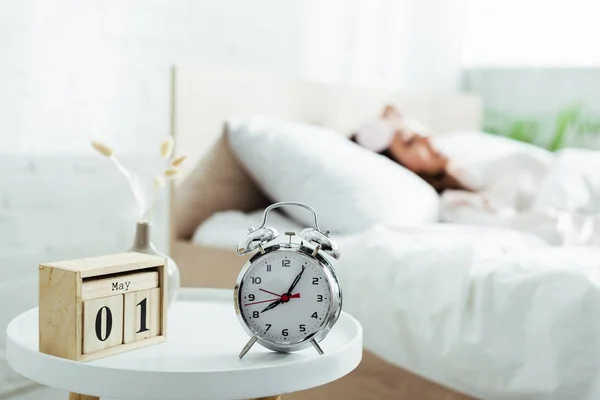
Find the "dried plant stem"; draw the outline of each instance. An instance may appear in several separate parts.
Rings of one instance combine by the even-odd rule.
[[[158,192],[163,188],[165,183],[163,179],[160,175],[155,175],[152,193],[152,197],[150,201],[147,209],[145,213],[142,217],[143,220],[150,222],[152,213],[154,209],[154,205],[156,204],[157,196]]]
[[[152,218],[151,218],[156,198],[156,188],[153,189],[152,199],[147,208],[141,217],[142,222],[151,222]]]
[[[168,136],[160,145],[160,156],[164,159],[165,164],[159,174],[155,176],[152,187],[152,193],[148,192],[149,187],[145,184],[137,173],[125,167],[115,156],[114,150],[109,146],[97,141],[92,141],[91,146],[101,155],[112,160],[119,172],[125,177],[136,202],[138,210],[138,217],[142,221],[150,222],[154,207],[158,199],[158,193],[164,186],[166,181],[174,179],[178,175],[179,171],[176,167],[180,166],[185,160],[187,156],[181,156],[173,157],[173,152],[175,145],[174,140],[172,136]]]
[[[113,156],[109,157],[116,166],[119,171],[125,176],[128,182],[133,195],[141,211],[143,212],[144,204],[144,197],[140,187],[139,186],[139,179],[135,176],[126,168],[125,168],[117,158]]]

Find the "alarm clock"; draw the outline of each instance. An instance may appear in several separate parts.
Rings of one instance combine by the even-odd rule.
[[[246,237],[239,242],[237,252],[241,256],[252,252],[256,252],[241,269],[237,279],[234,291],[235,310],[239,320],[245,330],[251,337],[240,353],[239,358],[243,357],[256,342],[268,349],[279,352],[291,352],[301,350],[312,345],[320,355],[324,353],[318,342],[324,339],[336,322],[340,314],[342,306],[342,295],[340,285],[334,269],[326,256],[339,260],[340,254],[337,244],[329,238],[329,232],[324,232],[320,229],[316,211],[306,204],[291,201],[272,204],[265,209],[261,226],[257,228],[250,228]],[[272,243],[279,235],[276,229],[266,226],[269,211],[285,206],[297,206],[309,210],[314,215],[314,226],[302,230],[298,235],[300,242],[293,242],[296,232],[286,232],[288,239],[280,243]]]

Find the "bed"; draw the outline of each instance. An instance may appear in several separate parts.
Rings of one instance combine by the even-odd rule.
[[[171,253],[179,264],[184,286],[231,287],[244,260],[235,254],[234,245],[270,202],[296,199],[317,207],[322,225],[335,226],[331,233],[344,252],[336,268],[345,294],[344,309],[354,315],[364,326],[364,358],[357,370],[341,380],[304,393],[285,395],[290,398],[339,399],[541,399],[599,399],[600,319],[600,179],[595,172],[600,168],[600,152],[570,148],[557,153],[478,131],[482,106],[476,98],[459,94],[405,94],[376,89],[345,87],[257,74],[177,68],[173,73],[173,128],[179,152],[189,154],[190,161],[171,191]],[[448,191],[439,198],[432,188],[391,161],[344,138],[362,122],[379,113],[385,103],[393,103],[435,132],[466,131],[430,137],[438,148],[452,159],[471,182],[487,184],[495,191]],[[340,197],[338,189],[356,188]],[[297,177],[288,165],[300,165]],[[422,215],[414,224],[406,223],[417,214]],[[362,174],[368,166],[376,175]],[[278,223],[292,226],[284,216]],[[303,217],[289,213],[298,222]],[[364,218],[365,226],[354,226]]]
[[[219,71],[177,67],[172,70],[172,128],[176,141],[177,150],[189,156],[181,176],[171,189],[171,254],[180,267],[182,286],[231,288],[245,259],[237,256],[234,248],[192,243],[190,223],[185,216],[191,207],[197,216],[191,223],[192,227],[201,223],[217,212],[228,210],[231,206],[220,201],[218,197],[206,192],[199,203],[182,201],[182,184],[198,162],[206,164],[206,175],[218,175],[209,179],[200,177],[196,185],[227,185],[247,194],[248,200],[235,205],[240,211],[252,211],[268,205],[268,201],[255,187],[231,154],[223,137],[223,124],[229,118],[239,115],[262,114],[329,127],[348,134],[360,123],[378,113],[384,104],[394,102],[436,131],[446,131],[460,129],[478,129],[481,121],[481,103],[476,97],[456,93],[434,94],[422,93],[412,94],[373,88],[355,88],[322,83],[297,81],[275,76],[235,71]],[[454,400],[471,398],[388,363],[366,350],[363,361],[357,370],[339,381],[305,392],[286,395],[291,399],[438,399]]]

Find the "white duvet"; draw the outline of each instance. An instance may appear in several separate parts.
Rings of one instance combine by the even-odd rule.
[[[600,245],[600,151],[576,149],[566,149],[553,154],[539,148],[501,138],[495,138],[479,133],[468,133],[437,138],[437,143],[444,152],[450,154],[451,166],[458,177],[476,192],[447,191],[441,196],[440,219],[446,222],[502,227],[514,229],[535,234],[552,245]],[[473,147],[470,152],[455,144],[461,142],[478,145],[479,152]],[[481,151],[485,146],[474,139],[484,137],[488,147],[493,148],[492,152]],[[478,154],[479,158],[467,157],[463,153]],[[492,139],[498,143],[488,143]]]
[[[600,264],[600,249],[589,247],[548,247],[528,237],[516,242],[493,254],[483,250],[499,242],[494,233],[471,235],[458,232],[438,235],[407,233],[377,227],[367,232],[342,240],[343,258],[338,267],[345,298],[344,309],[359,319],[364,326],[364,346],[392,363],[458,390],[483,399],[596,399],[600,398]]]

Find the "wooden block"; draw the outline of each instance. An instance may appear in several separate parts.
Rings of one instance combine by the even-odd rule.
[[[154,337],[160,334],[161,319],[160,308],[160,299],[161,297],[160,288],[147,290],[124,294],[125,303],[124,310],[124,343],[129,343]]]
[[[45,266],[79,272],[82,278],[94,277],[137,270],[159,265],[164,265],[166,258],[148,254],[133,252],[127,252],[97,257],[80,259],[62,261],[42,264]]]
[[[83,301],[83,353],[87,354],[104,349],[123,344],[123,322],[124,300],[122,294],[98,299]]]
[[[167,329],[167,299],[166,292],[168,275],[165,270],[166,258],[135,252],[129,252],[91,258],[46,263],[39,265],[39,348],[41,352],[64,358],[81,361],[87,361],[120,353],[164,341]],[[123,343],[124,294],[132,293],[132,290],[149,290],[156,287],[160,288],[156,297],[150,296],[150,301],[159,302],[158,311],[159,333],[153,337],[128,343]],[[106,325],[100,326],[100,340],[95,333],[95,318],[101,307],[111,303],[112,330],[110,338],[103,338],[106,334]],[[115,308],[113,293],[121,293],[115,296],[121,299],[120,311]],[[100,323],[105,324],[107,316],[105,309],[101,315]],[[111,343],[120,336],[122,340],[116,346]],[[123,281],[124,276],[131,280]]]
[[[159,281],[159,275],[157,271],[136,273],[121,274],[105,278],[99,278],[84,281],[82,287],[82,299],[85,300],[138,291],[157,288]]]
[[[80,293],[81,281],[77,272],[57,269],[46,266],[40,265],[39,270],[39,315],[38,319],[39,329],[39,347],[41,352],[55,356],[77,360],[82,353],[82,303]]]

